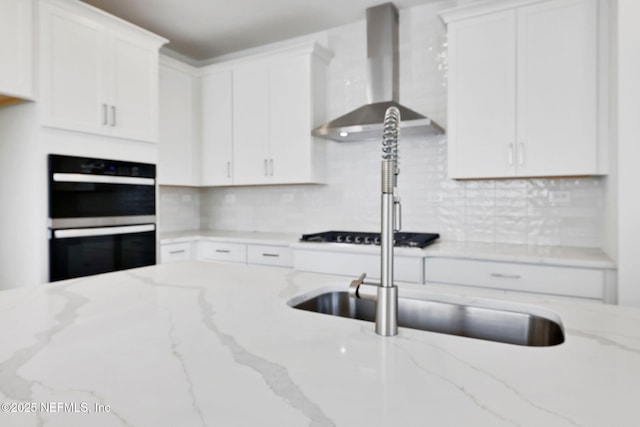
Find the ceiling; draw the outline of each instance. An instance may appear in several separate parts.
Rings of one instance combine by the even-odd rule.
[[[82,0],[87,3],[162,36],[170,40],[169,49],[194,60],[199,61],[234,52],[325,30],[330,28],[365,19],[366,8],[385,2],[383,0],[222,0]],[[435,0],[397,0],[393,3],[401,9],[431,2]]]

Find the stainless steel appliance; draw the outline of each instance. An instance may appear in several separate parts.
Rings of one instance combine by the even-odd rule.
[[[340,231],[328,231],[324,232],[302,235],[300,240],[306,242],[320,242],[343,243],[370,245],[380,245],[381,241],[380,233],[374,232]],[[439,234],[435,233],[394,232],[394,246],[399,247],[410,247],[423,248],[434,242],[439,238]]]
[[[54,281],[156,264],[156,166],[151,164],[58,155],[48,156],[49,202],[49,280]]]
[[[397,8],[390,2],[366,9],[368,82],[367,91],[367,104],[337,118],[313,130],[311,135],[340,142],[372,140],[379,141],[386,112],[390,107],[396,107],[403,120],[403,135],[408,136],[441,134],[445,132],[437,123],[417,112],[404,106],[399,103],[399,16]]]

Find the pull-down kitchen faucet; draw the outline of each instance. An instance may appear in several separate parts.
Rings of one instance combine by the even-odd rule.
[[[353,297],[367,299],[376,301],[376,333],[385,336],[393,336],[397,334],[397,313],[398,299],[397,288],[394,284],[393,267],[394,231],[399,231],[401,227],[401,209],[400,200],[397,194],[397,177],[399,173],[398,162],[398,144],[400,121],[400,111],[395,107],[389,107],[385,113],[383,133],[381,170],[382,174],[381,217],[381,284],[364,283],[365,273],[351,283],[348,294]]]

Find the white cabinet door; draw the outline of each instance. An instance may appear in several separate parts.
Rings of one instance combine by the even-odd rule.
[[[204,75],[201,80],[202,92],[202,175],[202,185],[206,186],[223,185],[232,185],[233,167],[232,151],[233,141],[233,107],[232,70],[223,70],[213,73]]]
[[[206,261],[216,261],[237,263],[246,264],[247,260],[247,246],[246,244],[211,241],[200,241],[198,244],[198,259]]]
[[[233,76],[233,182],[237,185],[262,184],[267,182],[272,170],[268,152],[269,124],[269,82],[268,63],[264,61],[254,61],[234,68]]]
[[[591,175],[600,173],[597,156],[599,149],[598,132],[598,29],[597,14],[598,0],[558,0],[524,6],[480,13],[481,6],[467,6],[479,15],[456,17],[449,25],[449,175],[453,178],[488,178]],[[485,7],[497,7],[492,3]]]
[[[41,104],[43,108],[42,120],[44,125],[102,134],[108,123],[109,106],[107,98],[106,77],[106,64],[107,40],[105,26],[100,22],[87,19],[80,15],[73,14],[45,3],[41,3],[39,11],[41,19],[40,46],[41,58]]]
[[[269,152],[270,180],[279,183],[292,183],[308,181],[312,173],[312,146],[310,142],[311,116],[311,62],[307,56],[302,56],[272,63],[269,72],[269,111],[270,115],[269,132]]]
[[[192,242],[182,242],[176,243],[162,244],[160,249],[161,255],[161,263],[168,263],[184,261],[188,261],[193,259],[192,254]]]
[[[146,141],[157,141],[158,79],[158,49],[166,40],[125,23],[79,2],[44,1],[40,1],[40,49],[42,121],[44,125],[72,130]]]
[[[380,280],[380,254],[330,251],[325,250],[303,249],[295,248],[294,253],[294,270],[349,276],[354,279],[365,271],[369,280]],[[394,279],[399,282],[423,284],[424,265],[422,257],[394,256]]]
[[[0,94],[22,98],[29,98],[33,97],[32,88],[32,57],[33,48],[32,43],[33,21],[32,0],[1,0],[0,5]],[[2,96],[0,95],[0,104],[2,104]]]
[[[194,109],[195,103],[195,77],[188,73],[163,63],[160,69],[159,119],[160,117],[158,180],[160,185],[197,185],[194,161],[197,149],[194,130],[197,123],[194,117],[196,113]]]
[[[250,244],[247,247],[247,263],[249,264],[275,266],[286,267],[293,268],[293,250],[287,246],[262,245]]]
[[[426,257],[425,262],[425,282],[430,283],[438,283],[477,287],[482,287],[512,291],[582,298],[610,302],[606,300],[606,276],[604,270],[572,267],[490,261],[448,258],[438,258]]]
[[[453,178],[475,177],[482,178],[514,176],[515,172],[515,76],[516,55],[515,36],[515,15],[512,10],[457,22],[449,26],[449,75],[448,98],[450,110],[448,128],[449,156],[449,176]]]
[[[592,173],[597,169],[597,89],[596,64],[597,28],[595,0],[565,0],[538,4],[518,9],[518,90],[518,174],[522,176],[573,175]]]
[[[111,39],[112,74],[110,83],[112,87],[110,91],[113,97],[110,103],[111,107],[110,123],[114,136],[126,138],[153,141],[157,140],[158,80],[158,49],[150,49],[148,45],[139,42],[131,36],[114,33]]]
[[[203,97],[202,104],[203,160],[202,186],[281,184],[296,183],[316,183],[324,181],[325,159],[324,143],[318,143],[309,135],[313,126],[324,120],[326,65],[331,56],[320,46],[313,45],[298,46],[290,51],[256,57],[245,58],[231,63],[217,64],[203,69],[202,86]]]

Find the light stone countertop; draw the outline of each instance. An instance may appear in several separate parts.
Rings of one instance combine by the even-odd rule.
[[[4,403],[0,418],[1,426],[280,426],[522,426],[637,426],[640,420],[640,309],[586,303],[552,302],[534,298],[509,296],[537,311],[553,312],[562,319],[567,340],[559,346],[531,348],[401,328],[397,337],[376,336],[371,323],[296,310],[286,305],[292,298],[324,288],[346,289],[345,278],[276,268],[197,262],[167,264],[0,292],[0,402]],[[470,289],[451,297],[470,305],[487,297],[506,298],[497,293]],[[41,403],[57,403],[58,412],[44,411]],[[5,412],[12,404],[22,403],[23,413]],[[425,292],[422,286],[402,285],[408,292]],[[24,404],[38,410],[26,414]],[[96,405],[110,408],[96,413]]]
[[[204,239],[214,241],[219,241],[249,244],[282,245],[289,245],[299,241],[301,234],[283,233],[251,232],[228,231],[220,230],[192,230],[188,231],[168,232],[159,232],[160,243],[176,243],[196,239]]]
[[[395,255],[410,257],[444,257],[505,262],[518,262],[551,265],[593,268],[616,269],[616,263],[600,249],[592,248],[526,245],[439,240],[424,249],[410,248],[395,248]],[[207,230],[193,230],[180,232],[160,233],[160,243],[176,243],[199,238],[203,239],[251,244],[280,245],[287,245],[297,249],[306,249],[352,253],[379,253],[379,247],[375,246],[337,243],[325,243],[299,242],[300,234],[282,233],[247,232]]]

